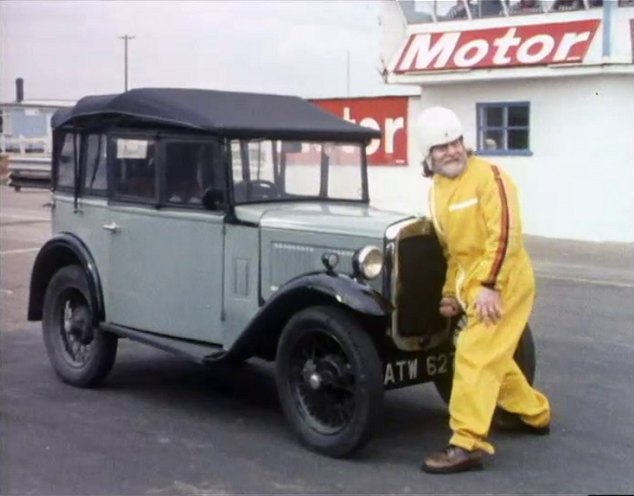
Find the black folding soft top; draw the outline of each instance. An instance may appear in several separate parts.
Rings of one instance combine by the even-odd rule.
[[[52,118],[53,129],[69,125],[81,127],[83,123],[93,123],[118,117],[123,122],[146,125],[160,125],[208,132],[219,135],[241,138],[301,139],[339,141],[367,141],[381,136],[379,132],[343,120],[298,97],[266,94],[245,93],[194,89],[164,88],[138,88],[116,95],[87,96],[79,100],[73,108],[57,111]]]

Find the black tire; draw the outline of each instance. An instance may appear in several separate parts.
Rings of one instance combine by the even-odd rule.
[[[365,445],[369,439],[373,429],[382,412],[384,390],[381,362],[374,344],[363,327],[351,313],[343,309],[329,306],[306,308],[294,316],[285,327],[278,345],[276,364],[276,380],[281,406],[292,429],[304,445],[317,452],[333,457],[343,457],[351,454]]]
[[[100,385],[111,371],[117,351],[117,339],[115,335],[94,328],[90,294],[87,278],[82,268],[76,265],[69,265],[58,270],[53,276],[48,284],[44,300],[42,324],[44,341],[49,359],[56,373],[63,381],[78,387],[94,387]]]
[[[535,347],[531,329],[527,323],[519,342],[518,346],[514,354],[514,359],[522,372],[532,386],[534,379],[536,366]],[[451,395],[453,376],[453,363],[449,373],[437,379],[434,383],[439,394],[447,405]],[[496,412],[496,417],[500,412],[505,413],[499,407]]]

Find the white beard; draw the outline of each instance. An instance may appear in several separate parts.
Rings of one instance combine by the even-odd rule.
[[[466,164],[460,160],[456,160],[442,165],[437,165],[434,171],[440,175],[450,178],[454,178],[460,175],[463,171]]]

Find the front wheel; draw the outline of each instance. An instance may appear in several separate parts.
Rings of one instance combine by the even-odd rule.
[[[276,363],[276,379],[281,406],[294,432],[306,446],[315,451],[334,457],[343,457],[362,447],[369,439],[373,428],[381,413],[383,402],[382,366],[376,349],[363,326],[347,311],[336,307],[323,306],[304,309],[293,317],[284,328],[278,347]]]
[[[117,339],[115,335],[95,329],[88,282],[82,268],[76,265],[61,267],[52,277],[47,288],[44,301],[42,323],[44,340],[48,356],[55,371],[63,381],[79,387],[93,387],[103,382],[113,366],[117,349]]]
[[[529,384],[533,384],[536,366],[535,350],[535,346],[530,326],[527,324],[520,339],[514,355],[514,359],[520,369],[528,380]],[[437,379],[434,383],[439,394],[448,405],[451,394],[453,378],[453,365],[449,374],[444,375]],[[494,420],[499,416],[504,414],[503,410],[497,408]],[[460,320],[456,332],[460,332],[460,325],[464,326],[464,320]]]

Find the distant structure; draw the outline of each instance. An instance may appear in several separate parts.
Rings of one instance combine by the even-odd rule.
[[[465,140],[475,152],[510,170],[522,190],[524,231],[529,234],[549,237],[599,241],[634,242],[632,191],[634,80],[634,0],[399,0],[382,2],[381,25],[382,34],[380,56],[385,62],[387,84],[408,85],[419,93],[410,100],[408,122],[412,123],[422,108],[435,105],[451,107],[463,120]],[[421,160],[415,129],[409,128],[409,165],[415,172]],[[405,176],[401,184],[394,184],[395,191],[408,186]]]
[[[48,186],[50,170],[52,135],[50,121],[52,116],[58,109],[72,106],[76,102],[68,100],[55,100],[25,99],[24,82],[23,78],[17,78],[16,83],[15,101],[0,103],[0,155],[4,164],[8,164],[8,170],[0,171],[0,180],[6,180],[10,172],[10,183],[17,191],[23,186]]]
[[[54,112],[61,108],[73,106],[75,102],[68,100],[28,100],[24,98],[24,83],[22,78],[17,78],[16,83],[16,97],[14,102],[0,102],[0,152],[10,154],[50,155],[51,137],[51,131],[50,120]]]

